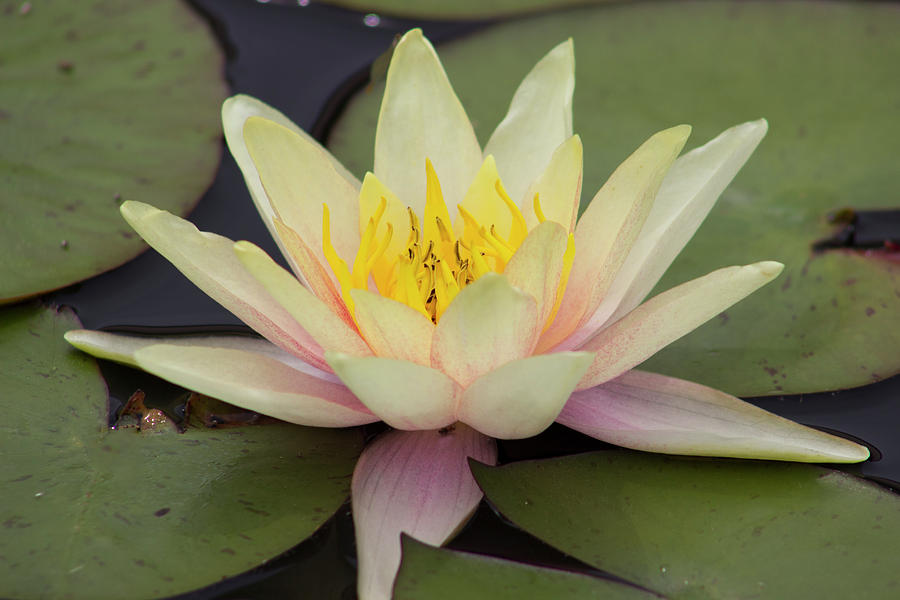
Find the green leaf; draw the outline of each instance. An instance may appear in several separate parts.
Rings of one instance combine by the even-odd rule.
[[[142,200],[182,215],[188,213],[212,180],[222,151],[219,107],[226,93],[222,54],[208,26],[185,3],[172,0],[145,2],[110,0],[94,2],[0,0],[0,65],[4,83],[0,88],[0,239],[0,304],[80,281],[124,263],[147,247],[117,213],[122,200]]]
[[[70,313],[30,306],[17,306],[0,311],[0,409],[5,415],[0,430],[0,479],[3,483],[3,502],[0,508],[0,597],[145,598],[168,596],[211,584],[259,565],[300,542],[323,524],[347,497],[352,468],[363,444],[358,430],[325,430],[281,424],[218,429],[188,429],[185,434],[137,432],[133,429],[106,430],[106,387],[93,359],[68,347],[61,334],[80,325]]]
[[[404,536],[402,546],[403,558],[394,589],[393,600],[448,600],[488,598],[492,600],[555,600],[563,598],[579,599],[638,600],[659,597],[636,588],[591,576],[535,566],[485,556],[436,548]]]
[[[803,393],[862,385],[900,372],[900,263],[883,252],[811,251],[811,244],[834,233],[825,215],[846,206],[869,209],[897,205],[897,157],[900,153],[900,83],[895,66],[900,63],[900,12],[891,4],[822,2],[646,2],[575,10],[499,25],[437,49],[483,144],[504,114],[516,85],[543,53],[572,35],[576,51],[575,128],[585,145],[584,205],[618,164],[654,132],[684,122],[695,126],[689,146],[700,145],[731,125],[761,117],[770,119],[769,134],[658,287],[657,292],[724,266],[772,259],[788,265],[780,278],[644,364],[645,369],[693,380],[739,395]],[[334,128],[329,146],[357,174],[371,168],[374,131],[381,88],[357,96]]]
[[[862,592],[872,597],[895,597],[900,585],[900,556],[896,551],[896,533],[900,528],[900,500],[895,495],[840,471],[788,463],[680,458],[622,451],[610,451],[539,461],[522,462],[494,468],[474,463],[473,472],[491,502],[508,518],[527,531],[580,560],[652,590],[677,598],[791,598],[856,597]]]

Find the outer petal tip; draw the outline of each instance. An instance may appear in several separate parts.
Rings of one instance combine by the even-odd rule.
[[[779,275],[784,270],[784,264],[776,261],[762,261],[754,265],[762,275],[768,278],[773,279]]]

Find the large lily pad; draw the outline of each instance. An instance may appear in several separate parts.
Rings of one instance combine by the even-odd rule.
[[[72,2],[65,0],[30,2],[0,0],[0,74],[4,82],[0,89],[0,214],[0,304],[80,281],[128,261],[146,247],[118,214],[118,205],[125,199],[142,200],[180,214],[187,214],[211,181],[221,153],[219,107],[227,91],[222,76],[223,56],[208,26],[184,3],[176,0]]]
[[[584,204],[619,162],[653,132],[684,121],[695,125],[691,145],[699,145],[730,125],[764,116],[770,120],[770,133],[658,287],[658,291],[726,265],[774,258],[788,265],[780,279],[653,358],[643,368],[698,381],[741,395],[801,393],[861,385],[900,372],[900,263],[886,252],[812,251],[811,244],[833,233],[827,214],[842,207],[879,208],[898,204],[896,158],[900,153],[900,83],[895,66],[900,63],[900,13],[894,4],[855,2],[647,2],[573,10],[497,26],[438,49],[483,143],[502,117],[517,83],[545,50],[572,35],[578,60],[574,123],[585,144]],[[329,145],[356,174],[371,168],[374,131],[381,88],[356,96],[335,128]]]
[[[900,556],[896,551],[896,533],[900,528],[900,500],[894,494],[842,472],[796,464],[680,458],[621,451],[609,451],[548,460],[516,463],[496,468],[476,464],[472,470],[490,501],[508,518],[537,537],[591,565],[668,596],[680,598],[751,598],[896,597],[900,586]]]
[[[106,430],[106,388],[93,359],[68,347],[61,334],[80,325],[71,314],[24,305],[0,311],[0,409],[5,415],[0,430],[0,479],[4,488],[0,515],[0,596],[14,598],[146,598],[168,596],[207,585],[257,566],[298,543],[322,525],[347,497],[352,467],[363,443],[359,431],[313,429],[281,424],[239,427],[225,430],[189,428],[186,433],[137,433],[134,429]]]
[[[659,597],[627,585],[586,575],[545,568],[479,555],[434,548],[407,537],[403,537],[403,559],[394,588],[393,600],[417,600],[426,598],[430,600],[457,600],[461,598],[489,598],[497,600],[556,600],[561,598],[619,600],[647,600]]]

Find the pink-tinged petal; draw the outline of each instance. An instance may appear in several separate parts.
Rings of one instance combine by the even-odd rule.
[[[538,322],[545,323],[555,303],[563,265],[563,261],[568,239],[567,232],[557,223],[546,221],[531,230],[503,270],[510,284],[532,296],[537,301]]]
[[[233,252],[233,242],[227,238],[208,232],[200,232],[193,224],[169,213],[139,202],[129,201],[122,204],[121,211],[124,217],[143,239],[203,291],[273,343],[317,367],[328,369],[321,346],[290,315],[243,266]]]
[[[325,355],[329,363],[342,382],[374,413],[392,427],[402,430],[438,429],[449,425],[456,421],[457,398],[461,390],[454,381],[440,371],[408,361],[377,357],[353,357],[345,354],[330,352]]]
[[[315,146],[329,158],[335,171],[355,189],[359,189],[360,185],[357,179],[311,137],[280,112],[257,99],[244,95],[236,95],[226,100],[222,107],[222,117],[224,132],[227,144],[231,153],[242,172],[254,203],[273,237],[299,277],[303,277],[301,266],[293,262],[291,254],[279,238],[278,232],[273,225],[275,213],[264,190],[257,171],[244,142],[243,133],[244,123],[251,117],[262,117],[286,127]]]
[[[280,243],[291,259],[292,267],[295,273],[318,298],[328,306],[331,311],[349,325],[353,326],[353,320],[340,294],[332,271],[321,263],[319,257],[294,230],[289,227],[280,219],[275,216],[274,223]]]
[[[343,320],[332,312],[330,308],[299,282],[294,276],[272,260],[262,249],[247,241],[240,241],[233,245],[235,254],[247,270],[265,289],[314,339],[318,345],[326,351],[333,350],[357,356],[369,356],[373,353],[360,335]]]
[[[433,366],[441,370],[463,386],[503,364],[530,355],[540,329],[535,298],[514,288],[503,275],[488,273],[466,287],[456,296],[442,316],[434,331],[431,360]]]
[[[430,159],[440,180],[444,198],[448,206],[454,207],[461,202],[467,188],[481,164],[481,150],[470,122],[446,75],[435,51],[419,29],[414,29],[404,35],[395,48],[387,75],[385,92],[379,115],[375,141],[374,174],[397,195],[404,205],[412,207],[420,217],[424,214],[426,193],[425,160]]]
[[[529,188],[523,201],[523,212],[529,229],[535,226],[538,220],[533,208],[534,196],[538,196],[542,211],[546,219],[560,224],[569,232],[574,231],[580,202],[583,164],[583,147],[579,135],[574,135],[559,145],[555,150],[546,168]]]
[[[638,238],[607,294],[591,318],[567,344],[573,348],[608,322],[614,322],[635,308],[643,300],[694,234],[721,194],[744,164],[766,134],[767,124],[765,120],[758,120],[730,128],[706,144],[687,153],[675,161],[662,183],[651,211]]]
[[[503,181],[512,199],[529,212],[531,199],[524,196],[535,176],[545,169],[554,150],[572,135],[572,98],[575,84],[574,69],[574,47],[571,39],[556,46],[538,62],[526,76],[516,91],[506,115],[490,137],[485,149],[485,155],[493,154],[497,161]]]
[[[475,380],[464,392],[460,399],[458,416],[460,420],[486,435],[502,439],[520,439],[536,435],[545,429],[554,421],[594,358],[593,352],[563,352],[534,356],[510,362]]]
[[[324,427],[348,427],[374,422],[379,420],[341,384],[323,380],[292,368],[271,357],[242,350],[168,344],[156,344],[134,351],[133,358],[140,368],[176,384],[249,410],[297,424]]]
[[[333,245],[340,256],[347,260],[355,256],[360,240],[358,228],[358,188],[350,184],[335,168],[331,156],[319,146],[291,129],[261,117],[250,117],[244,124],[243,139],[276,216],[297,233],[315,253],[321,264],[326,264],[322,249],[323,235],[323,204],[327,204],[330,211],[330,232]]]
[[[303,361],[296,356],[285,351],[264,339],[243,335],[206,335],[202,336],[184,335],[163,337],[157,336],[130,335],[90,330],[69,330],[64,336],[67,341],[75,347],[98,358],[115,361],[133,367],[139,367],[134,357],[134,353],[143,348],[154,345],[189,346],[217,349],[237,350],[266,356],[282,363],[293,369],[332,383],[340,383],[339,379],[332,373],[319,369]]]
[[[597,193],[577,223],[575,233],[575,255],[572,269],[560,309],[553,323],[543,336],[538,346],[540,352],[560,343],[591,316],[608,290],[643,226],[664,176],[685,144],[691,127],[683,125],[659,132],[650,138],[620,165]]]
[[[352,507],[356,537],[358,564],[358,597],[362,600],[388,600],[391,596],[393,583],[401,558],[400,535],[405,533],[425,543],[441,545],[456,533],[476,509],[483,495],[471,474],[468,465],[468,457],[490,465],[496,464],[497,452],[495,442],[464,425],[458,424],[449,430],[411,432],[393,431],[383,434],[364,450],[354,471],[352,482]]]
[[[434,329],[434,324],[419,312],[402,303],[364,290],[355,289],[350,292],[355,306],[355,317],[362,335],[377,356],[402,360],[430,366],[431,342]]]
[[[586,389],[610,380],[639,364],[667,345],[693,330],[776,277],[783,271],[783,265],[772,260],[748,265],[723,268],[675,287],[654,297],[609,327],[601,331],[581,345],[578,349],[597,352],[596,358],[577,388]]]
[[[803,426],[765,411],[723,392],[691,382],[646,372],[631,371],[597,387],[574,393],[558,418],[558,422],[587,435],[624,447],[660,453],[813,462],[861,462],[869,457],[868,449],[850,441]]]

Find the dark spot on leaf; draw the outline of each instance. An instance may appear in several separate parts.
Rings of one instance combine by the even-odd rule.
[[[854,285],[857,281],[857,279],[855,278],[849,278],[847,279],[841,283],[841,285],[846,286],[850,286]]]
[[[236,552],[232,549],[228,548],[223,548],[221,551],[221,553],[229,554],[230,555],[234,555],[235,553]]]
[[[266,511],[258,509],[255,509],[251,507],[247,506],[246,509],[247,510],[255,514],[266,517],[270,516],[270,513]]]
[[[170,52],[170,58],[177,59],[183,57],[185,51],[181,48],[176,48]]]
[[[774,376],[778,373],[778,369],[777,369],[773,367],[764,367],[764,369],[769,375]]]
[[[79,36],[77,32],[77,31],[71,29],[66,31],[65,36],[65,40],[71,42],[78,40]]]
[[[24,481],[31,478],[32,476],[31,474],[27,474],[15,479],[9,481],[12,482],[19,482]]]
[[[7,110],[0,109],[0,121],[4,120],[8,120],[11,116],[11,112],[10,114]]]
[[[135,73],[135,77],[140,78],[138,79],[144,78],[151,72],[155,69],[155,64],[153,61],[149,61],[140,67]]]
[[[146,45],[146,44],[144,40],[138,40],[133,44],[132,49],[137,51],[141,51],[145,49]]]
[[[171,509],[167,507],[158,510],[154,512],[154,516],[159,517],[165,516],[165,515],[169,513]]]
[[[60,72],[67,73],[71,73],[74,69],[75,65],[72,61],[63,59],[65,60],[61,60],[57,63],[57,67]]]
[[[145,562],[141,559],[137,559],[133,561],[136,565],[141,567],[145,566]]]
[[[810,304],[809,309],[811,311],[815,311],[816,309],[816,308],[815,304]]]
[[[728,312],[723,312],[718,315],[717,315],[720,320],[720,326],[723,326],[727,324],[730,319],[730,316],[726,313]]]
[[[792,279],[791,275],[788,275],[784,280],[781,286],[781,290],[786,291],[791,287]]]
[[[875,309],[871,307],[866,307],[865,312],[866,316],[870,316],[869,317],[875,314]]]

